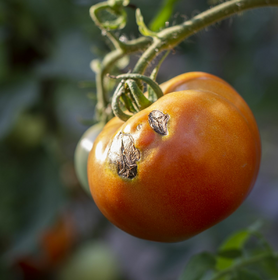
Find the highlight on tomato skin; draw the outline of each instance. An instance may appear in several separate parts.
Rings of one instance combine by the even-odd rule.
[[[212,75],[200,72],[191,72],[179,76],[161,85],[165,95],[149,107],[136,114],[125,123],[116,118],[109,121],[96,139],[88,160],[88,176],[90,189],[95,202],[106,218],[119,228],[139,238],[162,242],[175,242],[187,239],[211,227],[233,213],[241,204],[253,188],[259,169],[261,154],[260,136],[255,119],[249,107],[238,93],[227,83],[221,79]]]

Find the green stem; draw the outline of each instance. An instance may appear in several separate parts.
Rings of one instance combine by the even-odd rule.
[[[139,110],[145,109],[146,108],[152,104],[145,96],[137,84],[136,81],[132,80],[133,79],[129,79],[125,82],[128,86],[129,90],[132,95]]]
[[[95,23],[110,40],[116,49],[121,47],[122,42],[112,33],[108,30],[113,29],[117,29],[118,25],[117,26],[117,21],[114,25],[110,23],[112,22],[101,22],[101,20],[99,16],[97,15],[103,10],[112,10],[109,4],[106,3],[108,2],[102,2],[95,5],[90,8],[90,15],[93,20]]]
[[[123,82],[121,82],[118,86],[112,98],[112,104],[111,102],[112,109],[115,115],[116,116],[122,120],[125,121],[129,119],[132,115],[125,114],[122,110],[120,104],[120,98],[122,97],[124,89]]]
[[[125,56],[125,52],[121,49],[117,49],[107,54],[102,62],[100,70],[96,73],[96,78],[97,98],[97,105],[98,117],[101,118],[103,113],[109,102],[108,96],[106,94],[104,86],[104,78],[106,74],[113,65],[115,63],[124,56]]]
[[[226,269],[219,272],[213,277],[209,280],[216,280],[220,279],[224,276],[244,267],[257,263],[258,263],[268,258],[273,258],[278,259],[278,254],[275,254],[271,252],[266,252],[268,253],[263,253],[259,255],[254,256],[244,260]]]
[[[145,49],[149,46],[151,42],[150,38],[143,37],[136,39],[125,43],[123,42],[120,49],[116,49],[106,55],[103,60],[99,72],[96,73],[96,78],[97,98],[98,102],[97,103],[98,119],[102,119],[107,117],[103,114],[105,109],[109,103],[109,99],[105,91],[105,88],[103,83],[105,75],[106,75],[111,67],[120,59],[126,55],[140,51]]]
[[[150,78],[146,76],[138,74],[129,73],[127,74],[123,74],[113,78],[121,79],[121,83],[118,86],[113,96],[111,106],[113,111],[116,116],[125,121],[133,115],[128,115],[123,112],[122,107],[120,103],[121,97],[126,93],[126,89],[124,83],[128,86],[128,90],[131,94],[131,96],[134,101],[134,105],[140,110],[141,110],[147,107],[152,103],[146,98],[137,84],[134,80],[140,81],[141,80],[148,84],[153,90],[157,98],[157,99],[163,96],[163,92],[157,83]],[[125,107],[128,109],[128,106]]]
[[[163,93],[160,87],[155,81],[148,77],[143,75],[131,73],[127,73],[129,74],[125,74],[117,76],[117,79],[128,79],[141,80],[148,84],[154,91],[158,99],[163,96]]]
[[[122,42],[122,49],[128,53],[131,53],[139,51],[144,51],[152,42],[152,38],[148,37],[139,37],[139,38],[131,40],[127,42]]]
[[[138,112],[139,112],[139,108],[134,103],[135,101],[131,94],[130,93],[128,94],[123,94],[121,97],[127,110],[132,113],[134,114]]]
[[[156,66],[153,70],[150,76],[151,79],[156,80],[157,75],[161,65],[170,52],[171,51],[167,50],[160,60]],[[156,98],[155,94],[151,87],[149,85],[147,88],[148,96],[148,98],[152,103],[155,102]]]
[[[167,50],[160,60],[156,66],[153,70],[150,76],[151,79],[156,80],[157,75],[162,63],[163,63],[163,62],[169,54],[170,52],[170,50]]]
[[[109,31],[109,28],[113,27],[114,28],[121,27],[121,20],[125,15],[123,11],[119,9],[119,19],[111,23],[107,22],[102,22],[98,16],[98,12],[104,9],[115,9],[109,5],[108,2],[100,3],[92,7],[90,11],[92,17],[96,23],[106,34],[112,42],[115,49],[105,57],[102,63],[101,68],[97,74],[96,78],[97,82],[97,94],[98,102],[97,106],[99,119],[107,120],[107,112],[104,111],[109,105],[109,99],[106,95],[104,84],[104,78],[111,66],[115,64],[119,59],[126,55],[140,51],[145,51],[138,61],[132,73],[143,74],[149,63],[154,59],[156,55],[165,50],[169,50],[177,46],[180,42],[202,29],[214,23],[222,20],[233,15],[246,10],[254,8],[274,6],[278,6],[278,0],[232,0],[218,5],[196,16],[180,25],[167,28],[156,34],[156,37],[142,37],[138,39],[127,42],[121,42],[114,34]]]
[[[155,58],[157,54],[166,49],[171,49],[178,45],[179,43],[193,34],[206,27],[240,12],[250,9],[262,7],[278,6],[278,0],[233,0],[220,4],[206,11],[183,23],[183,24],[167,28],[158,33],[157,32],[157,37],[153,39],[153,43],[145,52],[140,58],[135,67],[132,73],[144,73],[150,61]]]

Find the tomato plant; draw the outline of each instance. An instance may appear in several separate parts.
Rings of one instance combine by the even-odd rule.
[[[248,106],[239,94],[227,83],[221,79],[209,74],[198,72],[193,72],[181,75],[161,85],[165,95],[150,106],[134,115],[126,123],[117,118],[110,120],[97,138],[88,159],[88,173],[90,189],[97,206],[108,219],[118,227],[135,236],[150,240],[165,242],[180,241],[191,237],[221,221],[237,209],[253,187],[258,173],[261,153],[260,138],[256,122]]]

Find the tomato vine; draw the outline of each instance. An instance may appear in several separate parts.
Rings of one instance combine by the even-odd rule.
[[[127,21],[125,9],[130,6],[129,0],[111,0],[99,3],[91,7],[90,14],[96,25],[101,29],[103,34],[109,39],[113,46],[111,52],[106,55],[96,71],[97,99],[97,119],[103,121],[107,122],[114,114],[124,120],[128,119],[130,115],[125,114],[118,102],[114,103],[111,110],[110,99],[104,84],[104,80],[111,67],[124,56],[141,51],[145,51],[136,64],[132,72],[134,76],[138,80],[142,79],[146,69],[152,60],[160,53],[166,50],[171,50],[177,46],[182,41],[201,30],[215,23],[231,16],[242,12],[251,9],[263,7],[278,6],[278,0],[232,0],[219,4],[178,25],[165,28],[158,32],[154,32],[148,29],[145,24],[140,10],[136,8],[136,20],[140,31],[143,37],[127,41],[117,37],[113,32],[124,27]],[[116,90],[114,100],[121,99],[125,105],[124,109],[130,109],[118,92],[127,93],[129,88],[127,84],[124,91],[122,86]],[[104,11],[114,18],[107,20],[105,15],[101,14]],[[153,78],[144,76],[145,81]],[[143,89],[140,83],[137,82],[141,91]],[[149,100],[151,104],[154,100]]]

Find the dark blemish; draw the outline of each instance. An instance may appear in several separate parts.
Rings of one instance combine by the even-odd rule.
[[[148,120],[150,125],[154,131],[162,135],[167,135],[168,131],[167,130],[167,124],[170,118],[171,117],[167,114],[165,114],[158,110],[153,110],[148,116]]]
[[[109,154],[109,158],[113,164],[115,164],[117,168],[117,172],[119,176],[130,179],[134,178],[137,174],[137,166],[136,161],[140,160],[140,153],[139,149],[135,148],[133,138],[130,134],[120,133],[113,139],[110,149]]]

